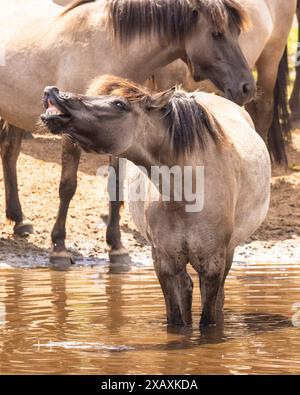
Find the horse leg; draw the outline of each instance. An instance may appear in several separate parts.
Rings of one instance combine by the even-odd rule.
[[[217,311],[217,315],[222,315],[223,311],[224,303],[225,299],[225,295],[224,290],[225,281],[230,270],[232,265],[234,253],[234,251],[231,251],[226,253],[226,263],[225,270],[221,284],[218,294],[217,298],[216,307]]]
[[[289,104],[291,111],[291,116],[292,120],[299,120],[300,118],[300,65],[296,67],[296,78],[294,84],[293,89],[290,100],[289,99]]]
[[[262,55],[257,64],[257,70],[258,76],[257,85],[259,94],[257,98],[247,105],[246,108],[250,114],[254,123],[256,130],[268,145],[268,133],[272,122],[273,112],[274,98],[273,94],[278,70],[277,63],[273,61],[273,56],[269,58],[270,54],[266,55]]]
[[[66,233],[66,221],[69,205],[76,191],[77,185],[77,174],[81,153],[81,151],[79,147],[71,141],[69,137],[62,135],[62,166],[59,190],[59,195],[60,201],[59,208],[55,224],[52,231],[51,236],[53,249],[50,255],[50,262],[55,268],[62,269],[68,268],[74,262],[71,255],[67,250],[65,245]]]
[[[7,218],[15,223],[14,228],[14,234],[21,236],[27,236],[33,233],[33,226],[31,221],[25,219],[24,215],[23,215],[18,193],[17,174],[17,161],[21,148],[22,139],[23,135],[23,131],[20,129],[11,125],[2,128],[0,141],[1,149],[1,155],[5,188],[6,212]]]
[[[297,56],[297,63],[295,69],[296,73],[296,77],[293,88],[291,96],[289,103],[292,114],[292,119],[295,120],[299,120],[300,118],[300,69],[299,56]],[[300,41],[300,1],[298,0],[297,7],[298,30],[298,44]]]
[[[127,249],[123,245],[121,241],[120,218],[120,210],[124,203],[120,194],[123,189],[124,178],[125,174],[125,169],[119,167],[119,158],[111,157],[110,164],[114,171],[110,173],[108,182],[109,204],[109,217],[106,234],[106,240],[108,245],[110,249],[109,256],[110,262],[114,264],[123,264],[128,265],[131,261]]]
[[[192,323],[192,306],[193,286],[193,282],[189,274],[187,272],[185,267],[179,275],[179,281],[181,293],[181,311],[183,319],[186,325],[191,325]]]
[[[201,295],[202,313],[200,322],[200,326],[215,326],[220,317],[220,311],[217,310],[217,300],[220,291],[221,293],[220,300],[222,296],[222,282],[224,279],[225,268],[226,262],[225,251],[221,250],[223,251],[217,253],[213,256],[206,262],[204,267],[199,273],[200,287]]]
[[[186,270],[186,266],[182,265],[182,269],[179,273],[177,268],[175,269],[174,261],[170,260],[170,257],[166,258],[164,254],[159,254],[156,250],[152,249],[152,255],[156,274],[162,289],[165,301],[168,325],[175,326],[190,325],[192,322],[192,302],[193,282]]]
[[[258,80],[257,82],[259,95],[247,108],[252,117],[257,131],[264,140],[269,149],[271,155],[274,162],[280,164],[287,164],[287,159],[285,149],[284,134],[289,134],[290,128],[287,100],[287,70],[288,66],[287,49],[286,47],[283,55],[281,51],[274,51],[273,46],[266,48],[260,57],[257,63]],[[283,42],[282,49],[285,43]]]

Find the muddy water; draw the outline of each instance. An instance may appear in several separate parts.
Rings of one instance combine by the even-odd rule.
[[[168,331],[166,326],[163,300],[155,275],[150,267],[135,268],[128,274],[109,274],[104,266],[78,268],[68,272],[56,272],[45,269],[19,269],[3,267],[0,271],[0,373],[41,373],[124,374],[144,373],[161,374],[206,374],[281,373],[300,373],[300,328],[292,326],[292,305],[300,300],[300,265],[242,264],[235,263],[227,282],[227,296],[224,327],[201,333],[197,326],[199,318],[199,295],[196,276],[194,275],[195,290],[194,299],[194,324],[192,329],[181,331]],[[297,325],[297,315],[293,322]]]

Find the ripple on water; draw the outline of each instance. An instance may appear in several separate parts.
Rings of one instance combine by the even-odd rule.
[[[5,373],[79,373],[110,374],[125,373],[171,374],[282,373],[300,373],[300,344],[299,327],[292,325],[292,319],[297,311],[295,303],[300,302],[300,264],[243,264],[235,263],[226,284],[226,300],[223,326],[200,332],[198,326],[200,315],[200,301],[197,276],[191,271],[195,286],[193,310],[194,324],[189,328],[167,328],[162,294],[153,270],[147,266],[134,266],[130,272],[121,274],[109,274],[106,265],[77,267],[68,272],[58,272],[42,269],[21,269],[2,267],[0,281],[0,372]],[[294,325],[298,324],[297,316],[293,321]]]

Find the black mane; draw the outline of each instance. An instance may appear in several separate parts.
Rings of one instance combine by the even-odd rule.
[[[215,119],[204,106],[200,105],[193,94],[189,94],[183,91],[176,91],[165,108],[165,119],[167,123],[168,132],[173,152],[178,157],[185,156],[193,152],[196,144],[198,142],[201,148],[205,150],[209,135],[218,146],[224,141],[224,135],[220,126]]]
[[[235,0],[104,0],[107,6],[109,22],[108,26],[111,28],[115,38],[119,39],[122,43],[129,43],[135,36],[145,36],[153,34],[158,34],[159,38],[168,42],[183,40],[188,33],[192,32],[198,20],[198,14],[201,13],[209,17],[217,32],[222,32],[227,24],[232,22],[242,29],[247,25],[248,20],[244,8]],[[87,3],[93,3],[97,0],[76,0],[65,8],[62,15],[65,15],[75,8]]]

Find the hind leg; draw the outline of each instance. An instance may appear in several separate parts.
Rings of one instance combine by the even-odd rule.
[[[296,67],[296,78],[294,84],[293,89],[289,103],[289,107],[290,105],[292,119],[293,121],[300,120],[300,65]]]
[[[274,59],[274,55],[267,51],[261,55],[261,56],[257,63],[257,72],[258,76],[257,83],[258,94],[257,98],[247,105],[246,108],[252,117],[256,130],[268,145],[268,136],[273,117],[274,95],[274,90],[277,78],[278,66],[280,60],[280,56]]]
[[[50,261],[53,266],[59,269],[64,269],[71,265],[73,262],[71,254],[67,250],[65,245],[66,233],[66,222],[69,206],[72,199],[75,194],[77,186],[77,174],[81,153],[80,148],[71,141],[67,136],[63,135],[62,140],[62,166],[59,190],[59,196],[60,200],[59,209],[54,227],[51,234],[52,244],[53,248],[50,257]]]
[[[181,293],[181,310],[183,319],[186,325],[188,325],[192,324],[192,306],[193,286],[193,282],[189,274],[187,272],[185,267],[179,275],[179,281]]]
[[[177,326],[190,325],[192,322],[192,304],[193,282],[186,270],[186,265],[183,265],[179,272],[175,265],[176,257],[172,258],[163,255],[153,249],[152,253],[156,274],[162,289],[165,301],[168,325],[173,326]]]
[[[10,125],[3,129],[1,133],[0,143],[1,149],[1,155],[5,188],[6,214],[7,218],[15,223],[14,228],[14,232],[16,235],[23,236],[33,233],[33,227],[31,222],[25,219],[24,215],[23,215],[18,193],[17,174],[17,161],[21,148],[23,134],[22,130],[16,127]]]
[[[285,149],[284,134],[289,132],[290,128],[286,93],[287,84],[286,80],[287,54],[285,54],[285,46],[287,38],[283,35],[278,41],[274,49],[274,42],[267,46],[257,62],[258,82],[257,80],[258,90],[258,97],[246,107],[252,117],[257,131],[264,140],[269,149],[271,155],[274,162],[286,165],[287,161]]]
[[[297,64],[295,68],[296,72],[296,77],[291,96],[289,103],[292,114],[292,120],[300,120],[300,64]],[[297,10],[298,28],[298,44],[300,41],[300,4],[299,0],[298,1]],[[298,55],[297,60],[299,63],[299,57]]]
[[[234,252],[235,251],[231,251],[226,253],[226,264],[224,273],[220,288],[219,288],[216,305],[217,315],[221,315],[223,314],[223,310],[225,298],[224,287],[227,276],[231,268],[233,260]]]
[[[204,264],[199,274],[201,297],[202,311],[200,323],[200,326],[215,326],[220,317],[220,312],[217,308],[217,302],[219,297],[219,303],[224,296],[222,286],[223,281],[225,281],[224,278],[226,263],[226,255],[224,250],[221,250],[207,260]]]

